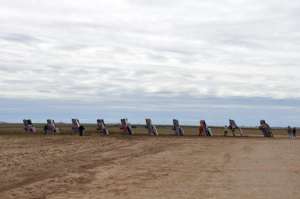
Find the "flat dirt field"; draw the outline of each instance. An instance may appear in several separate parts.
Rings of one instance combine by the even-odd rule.
[[[248,130],[244,132],[248,137],[218,137],[204,138],[193,135],[197,128],[187,128],[189,135],[183,137],[167,136],[151,137],[143,134],[131,136],[121,135],[115,127],[110,136],[99,136],[91,131],[85,136],[69,135],[66,131],[57,136],[49,135],[45,136],[40,132],[34,135],[17,132],[23,129],[19,126],[1,126],[0,131],[0,198],[7,199],[16,198],[25,199],[30,198],[69,199],[102,198],[108,199],[121,198],[135,199],[150,198],[164,198],[177,199],[182,198],[261,199],[295,199],[300,198],[300,139],[289,140],[282,133],[274,138],[263,138],[253,130]],[[160,128],[160,132],[171,132],[168,127]],[[137,132],[146,132],[143,128],[137,128]]]

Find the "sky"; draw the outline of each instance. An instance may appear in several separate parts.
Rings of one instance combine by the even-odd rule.
[[[226,125],[229,118],[234,119],[241,125],[256,126],[261,118],[276,126],[300,125],[300,1],[268,0],[189,0],[185,1],[149,0],[50,0],[0,0],[0,121],[19,122],[24,118],[30,118],[37,122],[44,122],[48,117],[60,121],[69,122],[74,116],[85,122],[95,122],[97,118],[103,118],[108,122],[118,122],[121,117],[127,117],[133,123],[143,123],[145,117],[152,117],[154,123],[169,124],[175,117],[185,124],[198,124],[200,119],[206,119],[209,125]]]

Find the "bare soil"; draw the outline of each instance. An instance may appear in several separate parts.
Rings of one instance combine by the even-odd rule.
[[[46,136],[39,134],[33,135],[5,134],[0,136],[0,198],[7,199],[37,199],[41,198],[58,199],[70,198],[74,199],[117,198],[127,199],[156,198],[168,198],[172,199],[181,198],[262,199],[290,199],[300,198],[300,141],[285,138],[237,137],[223,137],[201,138],[194,136],[181,137],[169,136],[154,137],[146,136],[133,136],[115,135],[107,137],[93,135],[81,137],[68,135]]]

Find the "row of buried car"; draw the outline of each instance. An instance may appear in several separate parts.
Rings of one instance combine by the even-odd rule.
[[[224,136],[227,136],[228,132],[231,131],[232,135],[235,136],[235,131],[238,130],[241,137],[243,136],[243,132],[241,128],[237,125],[235,121],[230,119],[229,121],[229,125],[224,127]],[[54,120],[48,118],[47,123],[44,127],[45,134],[52,133],[52,134],[59,133],[59,130],[56,125]],[[201,119],[199,129],[199,136],[213,136],[212,129],[207,126],[206,121]],[[125,134],[132,135],[133,131],[132,125],[129,123],[127,118],[121,119],[120,128]],[[259,128],[261,130],[264,137],[273,137],[273,135],[270,127],[265,120],[261,120]],[[158,131],[155,125],[153,125],[151,118],[145,118],[146,124],[145,128],[148,130],[148,134],[156,136],[158,135]],[[109,135],[109,131],[103,119],[97,119],[97,132],[104,135]],[[173,126],[172,128],[176,136],[184,136],[184,129],[180,125],[178,119],[173,119]],[[30,119],[23,119],[24,128],[25,132],[30,132],[35,133],[36,129]],[[83,128],[78,119],[72,119],[72,133],[79,133]]]
[[[44,130],[45,134],[52,133],[52,134],[59,133],[59,129],[56,124],[54,120],[50,119],[48,119],[46,125],[44,126]],[[132,135],[133,133],[132,127],[130,123],[128,123],[128,119],[124,118],[122,119],[121,120],[120,129],[122,129],[124,133],[129,134],[127,135]],[[97,131],[101,134],[105,135],[109,135],[109,131],[103,119],[97,119]],[[31,119],[25,119],[23,120],[24,128],[25,132],[35,133],[36,129],[33,124]],[[154,135],[158,135],[157,129],[152,123],[151,119],[146,118],[146,127],[148,130],[149,134]],[[72,132],[75,133],[79,133],[80,130],[82,126],[79,120],[77,119],[72,119]],[[176,125],[179,125],[178,121]]]

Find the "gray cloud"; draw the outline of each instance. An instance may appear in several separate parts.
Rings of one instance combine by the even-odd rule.
[[[230,0],[222,1],[146,1],[127,0],[101,1],[91,0],[87,2],[82,0],[75,1],[36,1],[26,2],[19,0],[4,0],[0,9],[0,83],[1,89],[0,98],[29,99],[59,99],[64,100],[73,99],[91,102],[98,101],[108,102],[113,98],[122,99],[124,106],[138,99],[158,97],[164,103],[169,104],[162,97],[172,96],[178,100],[174,107],[182,103],[187,104],[185,95],[196,97],[204,97],[229,98],[233,97],[246,98],[300,99],[300,59],[299,55],[300,47],[300,16],[297,11],[300,7],[300,3],[296,1],[292,2],[247,0],[239,1]]]
[[[41,40],[32,36],[26,34],[18,33],[7,33],[3,34],[4,33],[0,34],[0,39],[8,41],[10,41],[18,43],[31,44],[41,42]]]

